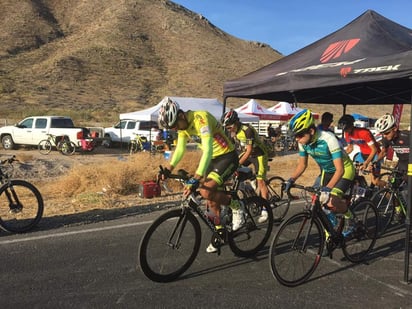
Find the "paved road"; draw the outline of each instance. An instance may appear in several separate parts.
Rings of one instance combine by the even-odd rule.
[[[269,271],[267,249],[253,260],[234,257],[228,248],[223,248],[221,256],[205,254],[209,233],[204,231],[202,250],[192,267],[177,281],[165,284],[155,283],[148,280],[137,267],[137,254],[138,242],[151,220],[158,216],[159,211],[145,215],[131,216],[104,222],[38,231],[23,235],[8,235],[0,232],[0,263],[1,267],[0,294],[1,308],[193,308],[274,308],[412,308],[412,286],[403,282],[404,264],[404,228],[398,227],[393,229],[377,242],[373,257],[368,264],[355,265],[343,260],[340,252],[336,253],[333,260],[324,257],[309,282],[295,288],[287,288],[276,282]]]

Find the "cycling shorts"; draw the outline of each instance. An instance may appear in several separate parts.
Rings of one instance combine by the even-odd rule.
[[[236,151],[231,152],[216,157],[216,158],[212,159],[210,163],[206,173],[207,175],[206,180],[209,179],[214,180],[218,185],[222,185],[235,172],[239,165],[238,157]]]
[[[345,168],[344,174],[342,177],[335,186],[336,187],[332,188],[331,194],[336,196],[340,198],[342,198],[344,195],[350,188],[353,182],[354,177],[356,172],[354,166],[350,167],[352,168]],[[322,187],[327,185],[334,174],[330,173],[326,173],[322,170],[321,179],[321,183]]]
[[[260,155],[262,156],[253,157],[249,157],[245,164],[250,165],[248,164],[253,164],[256,175],[256,179],[259,180],[266,180],[266,176],[268,167],[268,156],[266,155]]]

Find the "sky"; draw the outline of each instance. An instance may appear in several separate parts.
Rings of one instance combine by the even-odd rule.
[[[308,0],[190,0],[171,0],[191,10],[202,15],[218,28],[238,38],[251,41],[256,41],[268,44],[274,49],[286,56],[308,45],[341,28],[368,10],[373,10],[387,18],[408,28],[412,28],[412,0],[346,0],[342,1]]]

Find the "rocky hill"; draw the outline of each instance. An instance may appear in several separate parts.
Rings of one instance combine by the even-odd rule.
[[[28,115],[47,113],[65,114],[73,117],[77,124],[96,122],[109,124],[117,119],[119,112],[128,112],[154,105],[165,95],[221,98],[224,81],[236,78],[277,60],[283,56],[274,49],[263,43],[240,40],[223,31],[212,24],[204,17],[168,0],[38,0],[26,1],[2,0],[0,14],[0,97],[1,107],[0,118],[18,120]],[[376,117],[392,110],[389,106],[348,106],[347,113],[355,112]],[[309,105],[315,112],[333,111],[337,120],[342,111],[342,106],[318,105]],[[403,122],[409,124],[410,106],[406,106]],[[267,106],[274,102],[262,102]],[[239,100],[238,106],[246,101]]]
[[[3,115],[51,109],[94,112],[95,115],[129,111],[155,104],[165,95],[182,96],[221,97],[223,83],[279,59],[281,55],[269,46],[261,43],[240,40],[214,26],[206,18],[168,0],[39,0],[25,1],[3,0],[0,14],[0,97]]]

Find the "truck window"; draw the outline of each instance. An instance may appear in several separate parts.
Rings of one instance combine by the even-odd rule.
[[[47,126],[47,119],[43,118],[39,118],[35,120],[35,127],[33,128],[40,129],[45,129]]]
[[[119,129],[124,129],[126,125],[127,121],[123,120],[121,120],[121,121],[117,123],[114,127],[114,128]]]
[[[33,124],[33,118],[28,118],[30,119],[26,119],[20,123],[18,125],[19,128],[32,128]]]
[[[74,128],[74,126],[73,122],[71,118],[52,118],[51,121],[51,128]]]
[[[132,121],[129,121],[127,125],[127,129],[135,129],[136,125],[136,122]]]
[[[146,130],[148,131],[152,129],[153,128],[159,129],[158,128],[158,124],[156,122],[152,121],[144,121],[140,122],[140,128],[138,129],[142,130]]]

